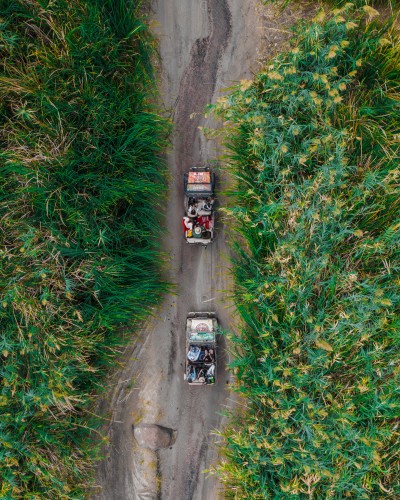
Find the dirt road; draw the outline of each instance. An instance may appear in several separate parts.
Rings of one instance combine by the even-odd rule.
[[[99,500],[151,499],[176,500],[209,500],[218,498],[219,486],[215,478],[202,473],[216,457],[215,438],[210,433],[221,426],[221,411],[229,402],[229,376],[225,369],[224,338],[219,345],[219,363],[215,387],[190,387],[183,379],[185,352],[184,325],[188,311],[215,311],[223,328],[228,329],[233,322],[226,291],[230,288],[225,230],[221,221],[217,224],[215,242],[207,249],[185,245],[180,223],[183,212],[183,174],[191,165],[203,165],[219,153],[217,145],[203,137],[198,127],[208,125],[203,115],[204,107],[219,96],[222,89],[241,79],[249,78],[256,68],[257,50],[262,36],[256,13],[257,0],[153,0],[154,17],[159,22],[156,29],[160,43],[161,67],[161,91],[166,109],[174,109],[174,133],[169,160],[171,179],[167,212],[167,227],[163,248],[170,256],[170,280],[177,285],[176,294],[168,296],[140,336],[126,351],[121,369],[110,383],[110,397],[104,408],[111,417],[106,460],[99,464],[98,475],[99,493],[93,497]],[[133,436],[132,426],[140,423],[157,424],[176,430],[176,441],[171,447],[156,452],[139,447]],[[219,189],[224,185],[224,175],[218,175]]]

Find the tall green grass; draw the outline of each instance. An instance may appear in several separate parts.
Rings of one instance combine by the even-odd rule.
[[[309,2],[309,4],[319,4],[322,6],[329,6],[337,8],[341,8],[346,6],[350,4],[354,7],[359,7],[357,8],[366,7],[378,7],[385,10],[390,10],[390,11],[398,9],[399,5],[400,5],[399,0],[354,0],[350,2],[347,0],[318,0],[315,2]],[[286,8],[289,4],[298,2],[298,0],[263,0],[263,4],[268,4],[272,3],[276,4],[280,7]]]
[[[399,418],[400,244],[399,134],[400,126],[400,39],[391,22],[381,25],[368,13],[347,7],[326,20],[321,13],[312,23],[296,26],[291,50],[278,56],[251,82],[244,81],[228,96],[221,99],[214,111],[226,122],[223,134],[229,150],[228,161],[237,182],[229,214],[242,242],[235,246],[234,272],[236,305],[244,325],[237,334],[229,334],[234,346],[231,367],[237,377],[237,390],[243,397],[241,411],[231,417],[231,423],[223,432],[223,458],[215,469],[226,486],[226,498],[245,499],[308,498],[399,498]]]
[[[158,114],[153,104],[156,98],[151,62],[155,44],[138,12],[139,2],[118,0],[74,1],[0,0],[0,7],[0,273],[0,498],[82,498],[90,477],[92,461],[96,453],[92,431],[99,423],[90,410],[94,394],[101,390],[103,376],[121,342],[119,328],[127,324],[131,329],[147,315],[167,286],[161,279],[157,241],[160,222],[158,214],[165,191],[165,166],[161,155],[167,141],[168,125]]]

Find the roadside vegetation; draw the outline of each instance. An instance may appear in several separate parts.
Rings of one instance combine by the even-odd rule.
[[[312,21],[296,26],[290,50],[277,57],[251,81],[244,81],[218,103],[213,111],[226,122],[222,132],[228,147],[228,163],[237,182],[228,214],[241,240],[234,248],[235,303],[243,324],[239,332],[229,334],[233,348],[231,368],[236,375],[241,408],[223,432],[222,458],[215,471],[226,485],[226,498],[244,499],[307,498],[399,498],[399,422],[400,230],[399,148],[400,144],[400,38],[391,21],[381,24],[372,6],[357,11],[349,5],[325,19],[323,12]]]
[[[350,4],[354,7],[374,6],[392,10],[399,6],[399,0],[354,0],[350,2],[347,0],[320,0],[319,2],[322,6],[327,5],[339,8],[346,7]],[[264,4],[274,3],[282,7],[285,7],[291,3],[300,3],[299,0],[262,0]],[[318,3],[318,1],[311,3]]]
[[[160,221],[157,213],[164,195],[165,171],[161,153],[166,145],[168,126],[151,104],[155,98],[151,61],[154,45],[145,25],[137,12],[140,2],[123,0],[40,1],[0,0],[0,45],[1,63],[0,86],[0,276],[0,498],[82,498],[90,478],[92,462],[96,455],[93,431],[100,422],[92,413],[93,397],[103,386],[102,378],[121,342],[120,328],[128,324],[130,329],[147,315],[167,286],[161,279],[156,239]]]

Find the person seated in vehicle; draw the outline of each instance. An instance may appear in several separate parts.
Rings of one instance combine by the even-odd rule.
[[[202,211],[206,212],[207,213],[211,213],[213,206],[214,200],[210,199],[212,198],[207,198],[204,203],[202,207]]]
[[[182,223],[183,225],[184,231],[191,230],[193,229],[193,223],[190,219],[189,217],[185,216],[183,219]]]
[[[203,362],[212,362],[214,360],[213,349],[209,349],[209,351],[206,347],[204,354]]]
[[[190,218],[194,218],[197,217],[198,213],[198,209],[193,205],[189,205],[188,208],[187,214]]]

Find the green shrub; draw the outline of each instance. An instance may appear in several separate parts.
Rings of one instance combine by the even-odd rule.
[[[239,499],[314,498],[398,498],[398,455],[399,443],[398,352],[400,319],[399,264],[400,240],[399,152],[400,98],[400,39],[390,22],[383,27],[372,19],[374,13],[368,8],[360,14],[349,6],[325,21],[322,14],[310,24],[302,23],[296,27],[291,50],[278,56],[251,82],[242,81],[232,94],[219,100],[215,112],[227,122],[223,133],[229,149],[228,161],[237,183],[229,212],[242,242],[234,247],[235,302],[244,324],[239,333],[228,335],[235,345],[231,368],[236,374],[245,409],[234,415],[224,433],[223,458],[215,469],[226,486],[226,497]]]
[[[161,154],[166,144],[168,126],[151,104],[156,98],[151,63],[154,45],[133,1],[33,1],[1,0],[0,5],[0,51],[2,63],[0,78],[0,219],[0,323],[1,327],[0,360],[0,498],[81,498],[89,480],[91,461],[95,454],[92,431],[99,424],[91,412],[92,396],[102,388],[102,376],[122,341],[119,331],[122,325],[133,327],[147,315],[166,287],[160,276],[159,254],[156,240],[160,223],[158,214],[165,191],[165,169]]]

